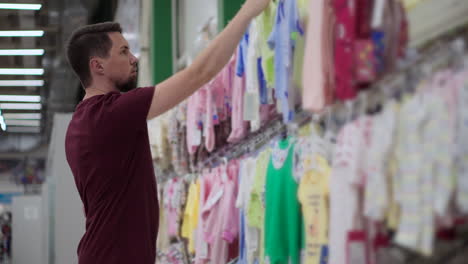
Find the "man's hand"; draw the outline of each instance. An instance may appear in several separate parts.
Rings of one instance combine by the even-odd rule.
[[[206,83],[216,76],[216,75],[227,63],[233,54],[238,44],[245,32],[251,20],[262,12],[267,7],[271,0],[247,0],[241,9],[226,27],[195,60],[192,65],[159,84],[156,87],[149,113],[147,119],[151,119],[163,113],[185,99]]]
[[[249,17],[253,18],[257,16],[262,13],[264,9],[266,9],[270,3],[271,0],[246,0],[246,2],[243,6],[242,9],[245,9],[245,13],[246,12],[251,16]]]

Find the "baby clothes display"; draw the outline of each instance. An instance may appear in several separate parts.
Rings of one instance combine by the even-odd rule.
[[[454,58],[451,46],[410,52],[413,58],[405,59],[409,32],[405,6],[413,8],[416,1],[383,0],[273,0],[262,13],[251,21],[232,58],[216,76],[176,108],[148,123],[152,153],[161,194],[160,231],[158,241],[158,263],[237,264],[360,264],[411,263],[416,257],[436,263],[452,263],[438,257],[442,249],[439,244],[461,245],[466,243],[464,230],[468,211],[468,71],[461,58]],[[449,56],[446,62],[440,63],[439,53]]]
[[[211,153],[227,145],[239,142],[248,136],[250,132],[257,132],[281,114],[284,123],[294,122],[296,112],[303,110],[314,113],[323,113],[325,108],[333,104],[335,99],[342,100],[353,99],[359,90],[366,88],[383,74],[396,68],[397,60],[404,56],[408,39],[408,27],[405,11],[399,0],[382,1],[378,0],[279,0],[272,1],[266,9],[252,21],[241,40],[234,55],[221,72],[186,100],[183,105],[149,123],[153,158],[162,171],[174,170],[178,175],[193,172],[195,163]],[[209,43],[209,38],[203,33],[204,46]],[[177,124],[173,123],[175,117]]]

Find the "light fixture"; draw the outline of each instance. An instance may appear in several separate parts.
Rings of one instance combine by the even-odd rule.
[[[40,126],[40,120],[5,120],[6,125],[9,126],[23,126],[36,127]]]
[[[43,75],[44,73],[44,69],[38,68],[0,68],[0,75]]]
[[[0,56],[39,56],[44,55],[45,51],[44,49],[0,49]]]
[[[30,104],[24,103],[0,103],[0,109],[7,110],[40,110],[42,109],[42,105],[37,103]]]
[[[4,3],[0,3],[0,9],[6,9],[25,10],[40,10],[42,6],[41,4],[20,4]]]
[[[44,86],[44,81],[42,80],[0,80],[0,86],[12,86],[16,87],[21,86]]]
[[[37,120],[42,118],[42,115],[39,113],[4,113],[3,116],[5,120],[13,119],[18,120]]]
[[[17,126],[19,127],[14,127],[8,126],[7,131],[9,133],[40,133],[40,127],[23,127]]]
[[[33,103],[41,102],[41,97],[39,96],[31,95],[0,95],[0,101],[13,102],[35,102]]]
[[[44,35],[44,31],[42,30],[1,30],[0,33],[0,37],[41,37]]]
[[[3,131],[7,131],[6,130],[7,127],[3,116],[0,114],[0,127]]]

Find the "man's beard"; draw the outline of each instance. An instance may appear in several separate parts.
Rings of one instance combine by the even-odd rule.
[[[136,88],[137,86],[137,77],[133,78],[129,78],[126,83],[118,84],[116,85],[118,90],[121,92],[127,92],[132,90]]]

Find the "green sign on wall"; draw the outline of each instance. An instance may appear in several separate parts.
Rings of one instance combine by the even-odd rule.
[[[153,83],[157,84],[165,80],[173,74],[173,59],[174,53],[172,39],[172,13],[172,0],[153,0],[152,32],[151,55],[151,65],[152,69]],[[241,7],[245,0],[218,0],[218,26],[221,31],[235,15]]]

